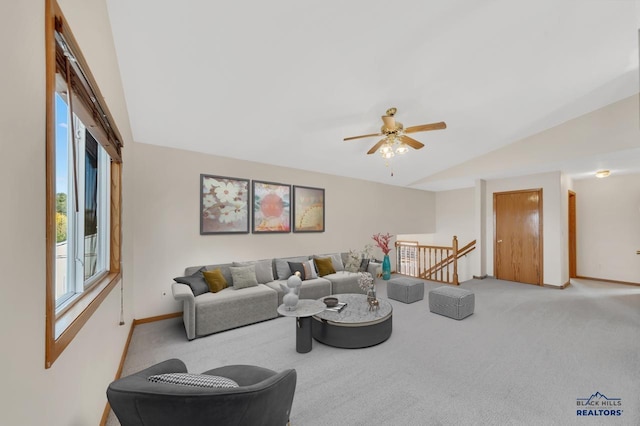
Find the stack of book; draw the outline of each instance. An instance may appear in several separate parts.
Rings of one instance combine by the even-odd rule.
[[[339,302],[336,306],[332,307],[328,307],[325,309],[326,311],[337,312],[339,313],[340,312],[346,307],[347,303]]]

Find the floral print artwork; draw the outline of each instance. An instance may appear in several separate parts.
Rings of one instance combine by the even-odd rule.
[[[249,233],[249,217],[248,213],[249,197],[249,180],[207,175],[201,175],[201,234],[216,233]]]

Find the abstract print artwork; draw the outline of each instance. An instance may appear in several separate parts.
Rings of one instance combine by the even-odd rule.
[[[325,207],[325,190],[321,188],[315,188],[299,186],[293,186],[294,210],[294,217],[293,232],[324,232],[325,228],[325,221],[324,217]]]
[[[283,184],[270,182],[252,181],[253,193],[253,206],[252,213],[253,233],[286,233],[290,232],[291,228],[290,224],[291,210],[290,198],[291,186]]]
[[[201,193],[200,214],[200,234],[249,233],[249,180],[228,177],[200,174]]]

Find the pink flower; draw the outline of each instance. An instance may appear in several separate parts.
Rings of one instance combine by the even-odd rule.
[[[375,241],[377,246],[382,250],[385,255],[389,255],[390,249],[389,244],[393,236],[389,234],[390,233],[384,234],[379,233],[372,236],[373,240]]]

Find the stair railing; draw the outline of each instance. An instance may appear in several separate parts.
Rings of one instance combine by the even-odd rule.
[[[396,241],[395,245],[397,256],[396,268],[398,273],[428,280],[456,285],[459,285],[458,274],[458,259],[474,250],[475,249],[476,239],[459,249],[458,244],[457,236],[454,235],[451,247],[439,246],[420,245],[417,241]]]

